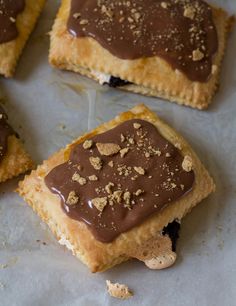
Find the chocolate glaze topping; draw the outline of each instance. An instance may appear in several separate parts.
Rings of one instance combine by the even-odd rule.
[[[0,106],[0,162],[1,162],[5,155],[7,151],[8,143],[8,138],[9,136],[14,134],[14,132],[12,128],[8,125],[7,120],[7,116],[2,108]]]
[[[46,176],[45,183],[52,192],[60,196],[63,209],[67,215],[74,219],[85,222],[97,240],[104,242],[111,242],[120,234],[129,230],[143,222],[149,216],[160,211],[172,202],[182,197],[191,190],[194,182],[194,171],[185,172],[182,167],[183,157],[175,147],[160,135],[155,126],[146,121],[136,119],[127,121],[104,133],[94,136],[88,141],[75,145],[70,153],[69,161],[56,167]]]
[[[14,40],[18,35],[18,31],[16,25],[16,19],[19,13],[20,14],[24,9],[25,5],[25,1],[23,0],[0,0],[0,43],[5,43]]]
[[[124,0],[71,0],[71,6],[70,15],[68,21],[68,31],[73,35],[77,37],[84,37],[88,36],[94,38],[106,49],[118,58],[125,59],[135,59],[155,56],[159,56],[165,60],[175,69],[182,71],[192,81],[206,82],[211,74],[212,68],[212,58],[218,48],[218,39],[216,29],[213,20],[211,7],[202,0]]]

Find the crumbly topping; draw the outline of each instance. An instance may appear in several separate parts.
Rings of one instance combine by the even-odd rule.
[[[204,53],[198,49],[197,49],[193,51],[192,55],[193,61],[201,61],[204,57]]]
[[[112,282],[108,280],[106,281],[107,289],[107,290],[110,295],[110,296],[121,299],[127,299],[133,296],[133,294],[131,290],[126,285],[117,283],[112,283]]]
[[[87,180],[83,177],[79,176],[81,175],[77,173],[77,172],[75,173],[74,173],[72,177],[72,181],[77,182],[81,185],[85,185],[87,182]]]
[[[182,167],[184,170],[184,171],[188,172],[192,171],[193,167],[193,165],[192,158],[190,156],[186,155],[184,158],[183,162],[182,163]]]
[[[94,168],[96,170],[101,170],[102,168],[102,160],[98,157],[93,157],[93,156],[89,158],[90,163]]]
[[[133,125],[135,129],[137,129],[141,128],[141,124],[135,122]]]
[[[91,181],[97,181],[98,179],[99,178],[95,175],[92,175],[87,178]]]
[[[114,183],[110,182],[105,186],[105,190],[108,194],[112,194],[112,190],[114,186]]]
[[[96,145],[98,150],[101,155],[107,156],[111,156],[117,154],[120,150],[121,149],[119,145],[114,143],[97,143]]]
[[[91,202],[96,208],[98,210],[101,212],[102,212],[107,204],[108,200],[107,202],[107,197],[103,197],[99,198],[100,197],[96,198],[95,198],[91,200]]]
[[[135,165],[134,169],[138,174],[143,175],[145,174],[145,170],[141,167],[136,167]]]
[[[124,148],[120,150],[120,154],[122,158],[129,152],[129,148]]]
[[[76,191],[71,191],[69,194],[67,199],[66,202],[67,205],[75,205],[77,204],[79,200],[79,196],[74,192]]]
[[[108,163],[109,167],[113,168],[114,167],[114,163],[115,162],[111,161]]]
[[[195,10],[194,6],[188,5],[190,6],[185,6],[184,9],[184,17],[191,18],[189,19],[193,20],[195,16]]]
[[[140,189],[139,189],[134,193],[137,197],[138,196],[144,193],[144,191]]]
[[[91,140],[86,140],[83,144],[83,148],[86,149],[90,149],[92,147],[93,143],[93,141]]]

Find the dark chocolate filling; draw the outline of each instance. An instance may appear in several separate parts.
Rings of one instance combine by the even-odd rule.
[[[163,235],[168,235],[170,238],[172,242],[172,251],[176,252],[176,248],[178,237],[179,239],[180,223],[177,221],[172,221],[174,222],[170,223],[165,227],[164,228],[162,232]]]
[[[117,77],[111,76],[109,82],[110,83],[104,83],[106,84],[110,87],[114,88],[119,87],[121,87],[132,84],[132,83],[121,79]]]
[[[7,121],[7,116],[2,107],[0,105],[0,163],[5,156],[7,152],[8,146],[8,137],[14,134],[15,134],[13,130],[9,125]]]

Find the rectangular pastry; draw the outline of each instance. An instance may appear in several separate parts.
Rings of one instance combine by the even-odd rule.
[[[29,156],[25,151],[22,143],[13,130],[9,125],[7,121],[7,116],[2,108],[0,106],[0,183],[19,175],[33,168],[34,164]]]
[[[27,41],[29,36],[33,30],[37,20],[44,6],[45,0],[1,0],[0,3],[0,73],[6,77],[12,77],[14,73],[17,62],[25,45]]]
[[[221,9],[212,6],[201,0],[186,0],[182,1],[168,0],[137,0],[133,1],[97,0],[63,0],[51,33],[51,42],[49,60],[52,66],[62,69],[71,70],[94,79],[102,84],[108,84],[112,87],[116,87],[141,94],[159,97],[196,108],[203,109],[209,105],[217,88],[221,63],[224,53],[230,19],[226,12]]]
[[[175,260],[175,244],[178,236],[179,222],[191,209],[214,190],[214,183],[208,173],[186,141],[160,119],[144,105],[138,105],[129,111],[121,114],[111,121],[100,126],[79,138],[65,148],[56,153],[23,180],[19,185],[18,192],[48,225],[60,243],[65,245],[94,272],[105,270],[130,258],[137,258],[145,262],[148,267],[158,269],[170,266]]]

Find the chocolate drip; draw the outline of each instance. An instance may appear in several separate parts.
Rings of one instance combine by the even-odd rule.
[[[187,194],[192,188],[195,176],[193,171],[187,172],[182,169],[183,157],[175,147],[160,135],[156,127],[147,121],[137,119],[127,121],[104,133],[92,137],[91,141],[75,145],[70,153],[69,161],[54,168],[45,178],[46,185],[52,192],[60,196],[63,210],[69,216],[74,219],[85,222],[97,240],[104,242],[111,242],[122,233],[127,231],[138,225],[151,215],[159,212],[171,203]],[[109,150],[101,151],[101,144],[113,144],[113,150],[111,155],[107,155]],[[94,199],[102,200],[104,207],[96,206]]]
[[[8,125],[7,120],[7,116],[1,106],[0,107],[0,164],[7,152],[8,144],[8,138],[9,136],[14,134],[14,132],[12,128]]]
[[[18,31],[16,25],[16,19],[18,15],[19,14],[24,10],[25,6],[25,1],[23,0],[0,0],[0,43],[5,43],[14,40],[18,35]]]
[[[71,6],[70,15],[68,21],[68,30],[73,36],[80,37],[91,37],[98,41],[103,47],[118,58],[131,60],[156,56],[160,57],[167,61],[173,68],[182,71],[192,81],[206,82],[211,75],[212,67],[212,57],[217,52],[218,46],[218,39],[215,25],[212,16],[212,11],[209,5],[201,0],[183,0],[179,1],[173,0],[135,0],[131,1],[123,0],[119,1],[115,0],[71,0]]]

